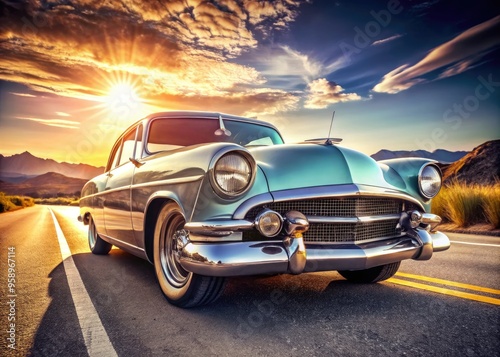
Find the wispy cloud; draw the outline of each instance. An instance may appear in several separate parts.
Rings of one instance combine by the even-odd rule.
[[[387,38],[375,41],[372,44],[372,46],[375,46],[383,44],[397,39],[402,37],[404,35],[398,34],[397,35],[391,36]]]
[[[362,97],[355,93],[345,93],[343,88],[335,82],[331,82],[324,78],[320,78],[311,82],[308,87],[308,95],[304,107],[311,109],[320,109],[325,108],[329,105],[335,103],[362,100]]]
[[[70,117],[71,115],[67,113],[61,112],[55,112],[56,115],[64,117]]]
[[[66,120],[58,119],[46,119],[30,117],[16,117],[18,118],[16,119],[33,121],[41,124],[51,126],[64,128],[71,129],[79,129],[80,125],[80,123],[78,122]]]
[[[10,92],[10,94],[17,96],[23,97],[36,98],[36,96],[31,94],[25,93]]]
[[[465,31],[451,40],[435,48],[419,62],[413,65],[406,65],[398,67],[384,76],[382,81],[373,88],[373,92],[396,93],[408,89],[417,84],[425,81],[421,76],[425,75],[435,70],[446,67],[438,78],[442,78],[447,77],[461,73],[469,69],[483,57],[487,53],[500,43],[500,38],[497,33],[500,33],[500,15],[473,27]]]

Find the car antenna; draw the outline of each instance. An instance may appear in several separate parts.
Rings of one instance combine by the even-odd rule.
[[[223,120],[221,115],[219,113],[218,119],[219,117],[219,129],[216,130],[214,134],[217,136],[221,136],[224,135],[229,137],[230,135],[231,137],[231,132],[225,128]]]
[[[333,145],[333,143],[331,139],[331,134],[333,123],[334,118],[335,114],[335,111],[333,111],[331,122],[331,123],[327,139],[326,140],[325,145],[329,145],[329,146]]]

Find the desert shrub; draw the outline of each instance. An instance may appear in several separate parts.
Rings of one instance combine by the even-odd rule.
[[[35,199],[35,203],[37,204],[54,205],[67,205],[78,206],[79,204],[79,199],[74,197],[51,197],[49,198],[39,198]]]
[[[500,184],[495,185],[491,187],[490,186],[487,192],[487,197],[483,205],[485,215],[489,223],[496,228],[500,228]]]
[[[7,196],[9,199],[15,206],[24,207],[23,204],[23,197],[19,196]]]
[[[469,185],[457,182],[454,182],[442,188],[442,189],[432,202],[432,212],[440,216],[446,221],[452,222],[460,227],[466,227],[474,224],[487,222],[492,224],[493,226],[498,227],[500,219],[500,185],[491,186]]]
[[[436,214],[442,218],[443,222],[450,221],[446,210],[447,208],[447,203],[448,195],[447,188],[443,187],[440,191],[437,196],[436,196],[432,199],[431,208],[432,213]]]
[[[34,199],[31,197],[23,196],[23,207],[30,207],[35,205]]]
[[[24,196],[12,195],[14,196],[9,196],[2,192],[0,192],[0,213],[22,208],[27,207],[33,206],[35,204],[33,198]]]
[[[6,195],[2,192],[0,192],[0,213],[6,212],[16,208],[16,207],[12,202],[9,197],[10,196],[4,196]]]

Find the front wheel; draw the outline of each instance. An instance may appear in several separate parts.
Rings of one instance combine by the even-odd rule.
[[[94,222],[91,216],[89,220],[88,239],[89,247],[92,253],[98,255],[104,255],[108,254],[112,247],[112,245],[101,238],[98,233]]]
[[[214,301],[222,294],[225,284],[225,278],[203,276],[184,270],[179,261],[178,250],[175,237],[184,228],[185,220],[181,210],[175,203],[168,203],[161,210],[156,223],[154,239],[154,263],[156,276],[161,289],[164,295],[169,302],[177,306],[186,308],[193,307],[210,303]]]
[[[374,283],[388,279],[395,275],[399,268],[401,261],[393,263],[375,267],[369,269],[353,271],[345,270],[339,271],[337,272],[350,282],[361,283]]]

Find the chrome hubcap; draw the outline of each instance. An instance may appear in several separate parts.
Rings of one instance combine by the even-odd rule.
[[[177,241],[176,237],[182,229],[185,223],[183,217],[180,215],[175,215],[172,219],[164,224],[160,241],[160,260],[163,273],[166,278],[171,285],[177,288],[179,288],[185,285],[190,277],[190,273],[184,270],[179,263]]]
[[[96,230],[95,226],[93,222],[92,221],[89,227],[88,234],[89,244],[91,248],[95,248],[94,247],[96,243]]]

